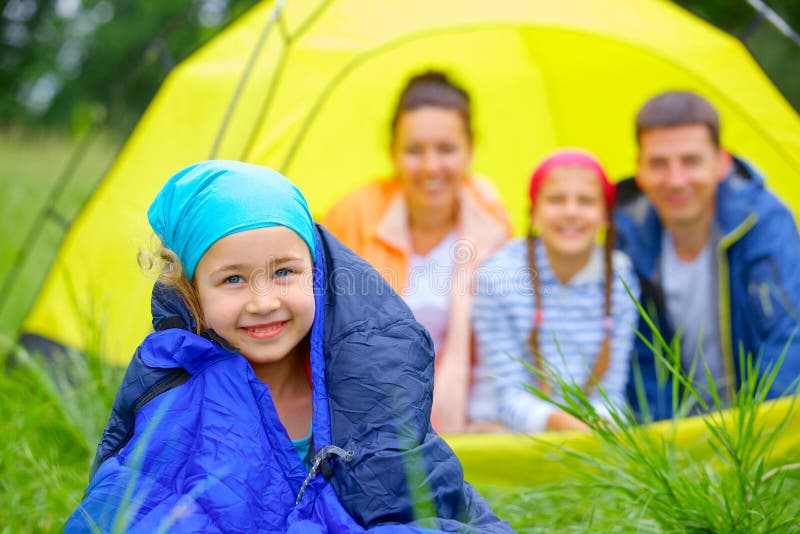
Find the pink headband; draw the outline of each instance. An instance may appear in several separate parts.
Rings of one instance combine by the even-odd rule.
[[[616,195],[616,185],[611,183],[597,158],[589,152],[573,148],[557,150],[541,162],[531,176],[529,195],[532,205],[536,206],[536,199],[543,182],[553,169],[564,166],[578,166],[593,171],[599,179],[603,189],[606,208],[610,218]]]

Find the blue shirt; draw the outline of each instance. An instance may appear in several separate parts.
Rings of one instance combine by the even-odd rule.
[[[313,428],[310,424],[309,430],[306,436],[297,440],[293,439],[291,441],[307,471],[309,471],[313,461],[312,436]]]

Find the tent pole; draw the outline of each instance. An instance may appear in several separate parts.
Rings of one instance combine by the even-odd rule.
[[[289,53],[289,48],[296,39],[302,36],[313,23],[324,11],[331,4],[332,0],[325,0],[310,14],[296,30],[294,34],[291,34],[285,24],[285,20],[281,17],[278,21],[279,27],[284,40],[284,48],[270,81],[266,96],[258,113],[257,118],[254,122],[249,136],[240,155],[240,160],[247,161],[250,156],[252,149],[258,134],[261,130],[270,109],[279,85]]]
[[[761,0],[747,0],[748,4],[752,7],[762,16],[767,20],[780,32],[800,47],[800,35],[782,18],[773,10]]]
[[[228,126],[231,120],[232,115],[235,109],[255,64],[256,60],[262,49],[265,42],[276,22],[280,18],[286,0],[279,0],[275,8],[271,13],[251,53],[227,108],[216,137],[209,154],[209,159],[215,159]]]
[[[109,126],[110,118],[115,110],[123,106],[125,97],[134,83],[143,73],[147,65],[153,62],[152,56],[162,57],[167,39],[188,22],[191,13],[196,10],[197,5],[192,3],[179,16],[174,18],[165,31],[160,32],[148,45],[140,61],[126,79],[109,94],[108,111],[102,118],[96,118],[82,140],[73,151],[67,163],[48,196],[48,201],[37,214],[23,242],[23,246],[17,254],[10,269],[4,276],[0,290],[0,317],[11,300],[11,289],[16,282],[22,265],[26,262],[33,244],[37,242],[46,221],[50,219],[62,226],[65,236],[72,223],[74,218],[67,218],[58,213],[55,208],[63,193],[75,176],[76,170],[90,147],[102,130]],[[86,205],[85,199],[75,213],[81,213]],[[55,256],[48,263],[48,271],[52,268]],[[159,48],[158,54],[148,54],[155,48]],[[30,313],[30,305],[28,305],[24,317]],[[107,174],[107,168],[103,175]]]

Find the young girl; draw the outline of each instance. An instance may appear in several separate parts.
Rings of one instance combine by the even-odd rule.
[[[479,272],[473,315],[483,381],[493,381],[497,399],[496,418],[518,433],[586,428],[583,422],[524,391],[522,383],[530,383],[559,398],[552,385],[539,380],[516,359],[528,361],[540,370],[551,368],[566,381],[581,386],[599,413],[608,414],[595,385],[595,380],[613,403],[623,403],[637,310],[617,276],[622,277],[634,293],[638,296],[638,283],[627,257],[614,249],[614,228],[611,214],[616,190],[594,156],[583,151],[569,149],[556,152],[542,162],[533,174],[530,185],[531,219],[529,237],[511,242],[490,259]],[[605,246],[596,245],[596,238],[603,229],[605,233]]]
[[[286,178],[266,168],[233,161],[205,161],[174,174],[158,194],[148,212],[149,222],[163,243],[166,264],[153,295],[154,332],[140,345],[127,371],[100,444],[86,496],[65,527],[68,532],[94,530],[241,532],[361,532],[372,527],[381,532],[419,531],[416,526],[452,531],[471,527],[481,531],[510,531],[463,480],[459,460],[430,427],[433,355],[429,336],[374,271],[312,221],[304,197]]]

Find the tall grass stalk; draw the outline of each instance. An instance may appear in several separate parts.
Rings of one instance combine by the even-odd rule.
[[[637,303],[640,312],[655,334],[653,342],[638,334],[654,353],[674,391],[673,420],[642,426],[631,408],[614,405],[595,381],[607,416],[601,416],[580,385],[561,377],[550,366],[539,369],[522,361],[533,374],[553,385],[560,394],[556,397],[534,386],[525,386],[531,393],[586,423],[597,440],[597,448],[589,452],[563,446],[557,448],[558,455],[578,466],[578,487],[594,488],[594,495],[604,496],[585,512],[586,524],[597,514],[608,515],[609,506],[614,507],[618,527],[623,524],[627,531],[704,532],[800,532],[799,467],[800,451],[791,462],[774,454],[788,425],[798,417],[795,395],[778,403],[764,402],[785,357],[788,343],[775,366],[761,370],[756,359],[740,350],[739,363],[742,382],[733,392],[731,405],[727,405],[707,367],[701,366],[710,384],[705,396],[695,388],[692,380],[702,353],[687,372],[680,369],[680,339],[669,342],[659,333],[643,308]],[[698,408],[704,415],[687,420],[687,414]],[[577,494],[573,486],[564,488],[563,494]],[[644,421],[650,420],[645,404]]]
[[[37,354],[32,354],[20,346],[15,352],[14,364],[23,367],[17,372],[27,372],[35,382],[37,388],[58,410],[75,442],[79,444],[88,456],[93,456],[122,376],[122,371],[103,362],[99,356],[93,354],[85,355],[70,349],[61,352],[62,358],[57,361]]]
[[[88,471],[123,371],[111,366],[95,354],[84,355],[68,350],[57,361],[16,347],[13,351],[0,353],[0,385],[4,398],[0,405],[0,498],[0,532],[59,532],[66,518],[79,501],[86,486]]]

